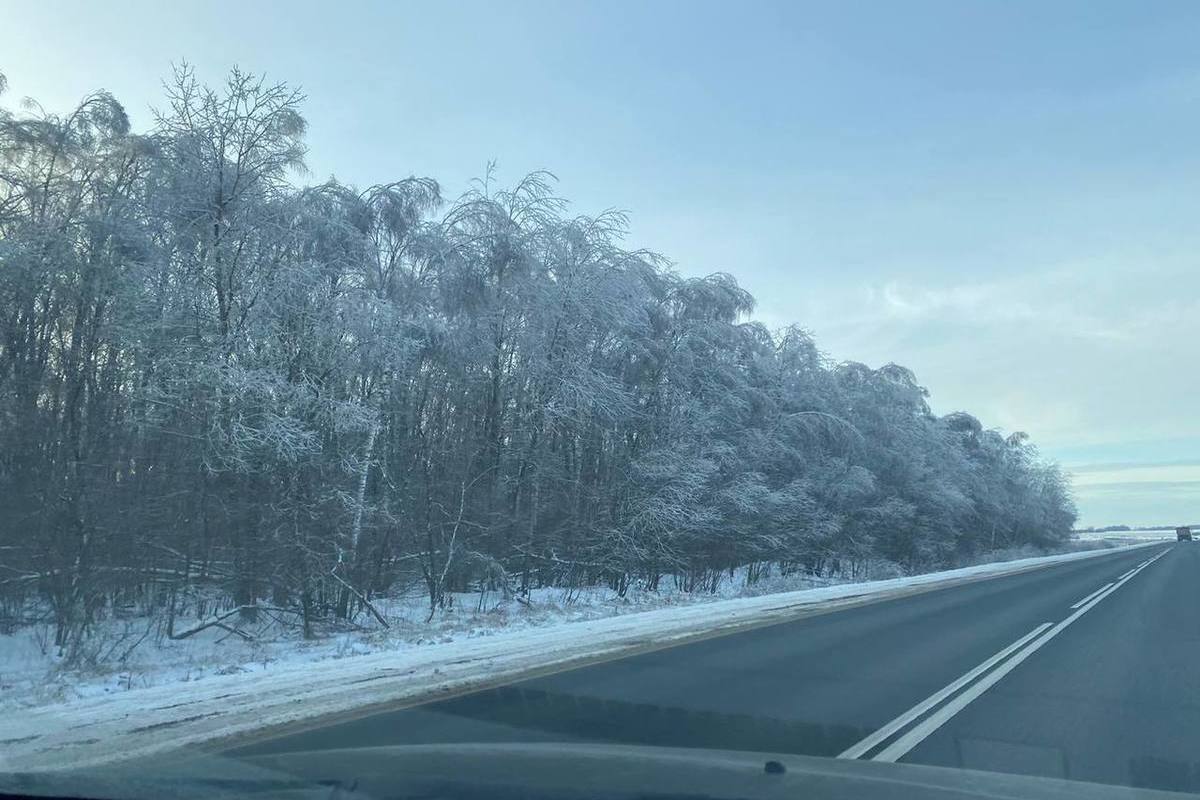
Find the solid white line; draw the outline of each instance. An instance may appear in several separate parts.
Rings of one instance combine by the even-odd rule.
[[[871,760],[893,762],[906,754],[1045,644],[1060,633],[1076,620],[1130,580],[1141,567],[1134,573],[1115,583],[1029,644],[1023,649],[913,728],[875,756]]]
[[[1043,623],[1024,636],[1009,645],[925,700],[894,719],[870,735],[839,754],[837,758],[856,759],[892,735],[897,731],[955,692],[1051,626],[1051,623]]]
[[[1131,569],[1125,573],[1120,576],[1118,580],[1127,578],[1135,572],[1137,568]]]
[[[995,670],[990,673],[875,756],[873,760],[891,762],[896,761],[933,733],[974,700],[1037,650],[1119,586],[1119,583],[1049,630]]]
[[[1080,600],[1070,606],[1071,609],[1076,609],[1090,600],[1101,592],[1107,589],[1113,585],[1113,581],[1104,586]]]

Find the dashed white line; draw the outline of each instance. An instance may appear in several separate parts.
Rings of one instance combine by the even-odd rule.
[[[1076,609],[1113,585],[1113,581],[1104,586],[1083,598],[1070,606],[1071,609]]]
[[[1113,585],[1062,621],[1058,623],[1002,664],[919,724],[873,758],[878,761],[896,761],[925,739],[1031,655],[1106,597],[1122,585],[1124,581]]]
[[[946,698],[954,693],[1050,627],[1052,623],[1043,623],[1019,639],[975,667],[925,700],[894,719],[869,736],[839,754],[838,758],[853,759],[858,758]]]
[[[1039,649],[1100,602],[1130,580],[1139,572],[1169,552],[1168,548],[1073,605],[1074,613],[1056,624],[1044,623],[928,698],[894,719],[872,734],[841,753],[838,758],[859,758],[948,698],[952,698],[873,757],[877,761],[897,761]],[[966,690],[954,696],[965,685]]]

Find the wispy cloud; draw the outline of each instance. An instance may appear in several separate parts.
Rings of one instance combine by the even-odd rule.
[[[1114,309],[1106,304],[1090,304],[1085,301],[1095,282],[1095,275],[1082,275],[1072,268],[1041,273],[1013,276],[999,281],[933,285],[919,285],[893,280],[878,286],[868,286],[865,291],[867,301],[863,309],[864,314],[881,322],[928,323],[950,323],[981,328],[999,325],[1036,324],[1052,329],[1056,334],[1112,342],[1135,341],[1153,320],[1148,314],[1137,312],[1113,313]],[[1174,313],[1195,313],[1198,304],[1175,304]],[[1161,321],[1161,309],[1155,309],[1153,318]]]
[[[1200,463],[1178,463],[1174,464],[1132,464],[1110,465],[1089,465],[1071,468],[1073,486],[1079,488],[1121,485],[1126,486],[1137,484],[1175,485],[1194,484],[1200,488]]]
[[[1174,519],[1200,494],[1200,461],[1164,462],[1163,455],[1144,443],[1191,440],[1200,435],[1200,416],[1193,411],[1200,388],[1195,320],[1200,320],[1200,274],[1190,262],[1160,263],[1143,269],[1135,258],[1112,257],[981,279],[887,278],[844,294],[840,303],[812,307],[812,329],[834,356],[844,355],[874,363],[897,359],[911,368],[930,390],[932,407],[941,413],[962,408],[976,414],[987,425],[1028,431],[1045,454],[1069,459],[1083,520],[1088,523]],[[1106,463],[1084,461],[1075,455],[1087,449],[1105,452]]]

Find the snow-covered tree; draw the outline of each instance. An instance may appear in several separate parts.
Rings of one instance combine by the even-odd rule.
[[[169,620],[180,608],[293,614],[306,628],[373,612],[372,597],[406,584],[424,588],[433,614],[461,590],[480,587],[519,593],[540,585],[656,586],[666,575],[691,590],[713,589],[732,569],[857,570],[880,560],[907,571],[952,564],[1002,546],[1052,546],[1066,539],[1075,516],[1066,480],[1020,435],[1004,436],[964,413],[935,417],[915,376],[902,367],[829,362],[798,326],[772,332],[751,320],[755,300],[729,275],[682,278],[659,255],[626,247],[624,216],[572,217],[549,175],[539,172],[503,189],[489,172],[469,193],[449,203],[431,178],[408,177],[359,190],[333,181],[303,187],[304,123],[298,91],[235,70],[220,88],[204,87],[187,67],[176,70],[152,131],[134,133],[118,101],[97,91],[68,113],[0,110],[0,600],[14,617],[30,602],[53,609],[59,644],[70,649],[107,608],[134,601],[161,609]]]

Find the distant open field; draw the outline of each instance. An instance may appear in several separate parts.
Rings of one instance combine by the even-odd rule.
[[[1111,540],[1116,541],[1150,541],[1162,539],[1175,539],[1175,534],[1173,530],[1150,530],[1152,531],[1088,532],[1080,532],[1075,535],[1078,540],[1085,541]]]

